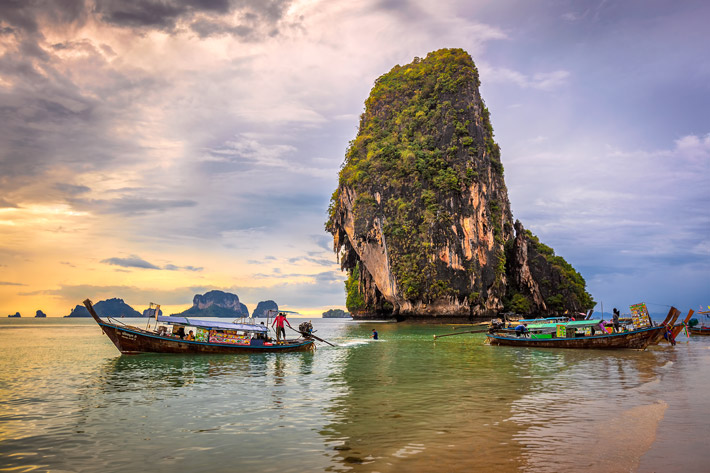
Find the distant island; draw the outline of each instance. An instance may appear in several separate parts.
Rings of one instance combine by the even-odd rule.
[[[250,317],[249,311],[246,305],[240,302],[239,297],[235,294],[218,290],[212,290],[203,295],[199,294],[195,295],[193,299],[193,306],[184,312],[173,314],[173,316],[194,317],[206,317],[239,318]],[[252,312],[252,317],[268,317],[268,311],[273,310],[278,311],[278,305],[272,300],[258,302],[256,309]]]
[[[235,294],[217,290],[212,290],[203,295],[199,294],[195,295],[193,299],[193,306],[183,312],[171,315],[175,316],[190,317],[213,317],[236,318],[249,317],[248,307],[239,301],[239,297]]]
[[[135,310],[121,299],[119,297],[98,302],[94,306],[97,314],[101,317],[127,317],[131,318],[142,317],[141,313]],[[78,305],[64,318],[90,317],[88,310],[82,305]]]
[[[36,313],[35,318],[45,318],[47,317],[45,313],[41,310],[37,310]],[[22,317],[19,311],[14,314],[9,315],[6,317],[11,318],[20,318]]]
[[[148,308],[150,309],[145,309],[142,314],[143,317],[155,317],[155,309]],[[163,311],[162,310],[158,310],[158,315],[161,316],[163,315]]]
[[[279,310],[278,304],[274,300],[260,301],[252,314],[252,317],[257,318],[266,318],[270,316],[270,312],[273,317]]]
[[[325,318],[351,318],[351,314],[341,309],[331,309],[322,313],[322,317]]]

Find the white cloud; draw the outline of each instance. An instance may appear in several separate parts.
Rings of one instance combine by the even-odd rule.
[[[496,67],[486,62],[480,62],[479,69],[486,84],[505,83],[512,83],[524,89],[534,89],[546,91],[554,90],[566,85],[571,74],[568,70],[559,70],[547,72],[537,72],[531,75],[526,74],[519,71],[503,67]]]

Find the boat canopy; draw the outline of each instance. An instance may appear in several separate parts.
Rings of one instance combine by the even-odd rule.
[[[173,325],[191,326],[200,328],[224,330],[235,330],[240,331],[265,333],[269,331],[267,326],[259,324],[242,324],[216,321],[204,320],[196,318],[169,316],[162,316],[158,315],[157,321]]]
[[[565,322],[569,320],[569,318],[565,316],[566,317],[549,317],[545,318],[525,319],[521,319],[516,322],[521,323],[528,324],[533,323],[551,323],[554,321],[565,321]]]
[[[572,321],[561,323],[551,323],[529,324],[528,329],[556,328],[558,324],[559,325],[564,325],[570,327],[579,328],[583,328],[597,326],[603,321],[600,319],[596,319],[594,320]]]

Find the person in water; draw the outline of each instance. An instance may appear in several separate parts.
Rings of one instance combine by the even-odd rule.
[[[378,332],[374,329],[372,329],[372,334],[371,338],[375,340],[378,340]]]
[[[283,339],[286,339],[284,323],[286,323],[291,329],[292,327],[286,318],[286,313],[279,313],[279,315],[275,318],[272,324],[272,328],[275,324],[276,326],[277,343],[281,341],[281,337],[283,334]]]

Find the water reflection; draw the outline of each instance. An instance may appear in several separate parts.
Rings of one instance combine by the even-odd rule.
[[[178,388],[201,382],[208,378],[223,377],[266,376],[266,363],[263,357],[221,356],[200,356],[196,357],[167,355],[141,355],[139,356],[119,356],[103,363],[98,372],[96,382],[90,380],[89,385],[98,387],[106,392],[125,392],[161,389]]]
[[[621,350],[609,351],[540,349],[484,346],[482,335],[431,341],[432,327],[400,325],[390,334],[386,325],[378,325],[382,341],[352,347],[344,353],[338,370],[331,373],[331,384],[343,390],[325,410],[331,421],[320,431],[333,461],[329,471],[399,471],[411,468],[420,471],[476,469],[508,471],[557,471],[585,468],[590,440],[602,438],[607,429],[620,440],[633,431],[637,446],[626,451],[633,460],[619,463],[629,470],[648,447],[653,438],[640,433],[654,432],[666,406],[651,395],[659,379],[659,369],[676,355],[660,346],[648,351]],[[366,323],[352,328],[347,336],[357,338],[370,330]],[[612,462],[605,462],[610,471],[618,471]],[[550,460],[563,451],[562,460]]]
[[[489,347],[483,346],[481,337],[466,337],[450,342],[433,342],[432,335],[437,328],[428,326],[404,326],[400,324],[391,334],[386,326],[378,325],[381,341],[350,348],[343,357],[340,368],[332,379],[333,383],[346,388],[325,410],[331,420],[321,432],[331,453],[333,464],[328,471],[398,471],[410,468],[420,471],[459,470],[476,467],[484,457],[487,465],[515,469],[517,464],[515,452],[511,455],[512,434],[503,421],[510,416],[510,406],[533,376],[518,377],[515,357],[526,357],[524,353],[515,353],[502,359]],[[545,360],[550,356],[541,354],[542,360],[523,364],[545,375]],[[351,337],[356,339],[371,328],[360,326],[352,329]]]
[[[663,416],[666,406],[653,395],[659,382],[659,370],[667,361],[668,352],[661,349],[649,351],[621,350],[600,352],[591,350],[550,350],[550,355],[558,359],[558,368],[552,376],[537,381],[530,391],[513,403],[513,414],[508,420],[519,427],[513,439],[523,447],[522,456],[527,471],[546,472],[571,470],[580,471],[631,471],[637,463],[640,457],[650,446],[658,423]]]

